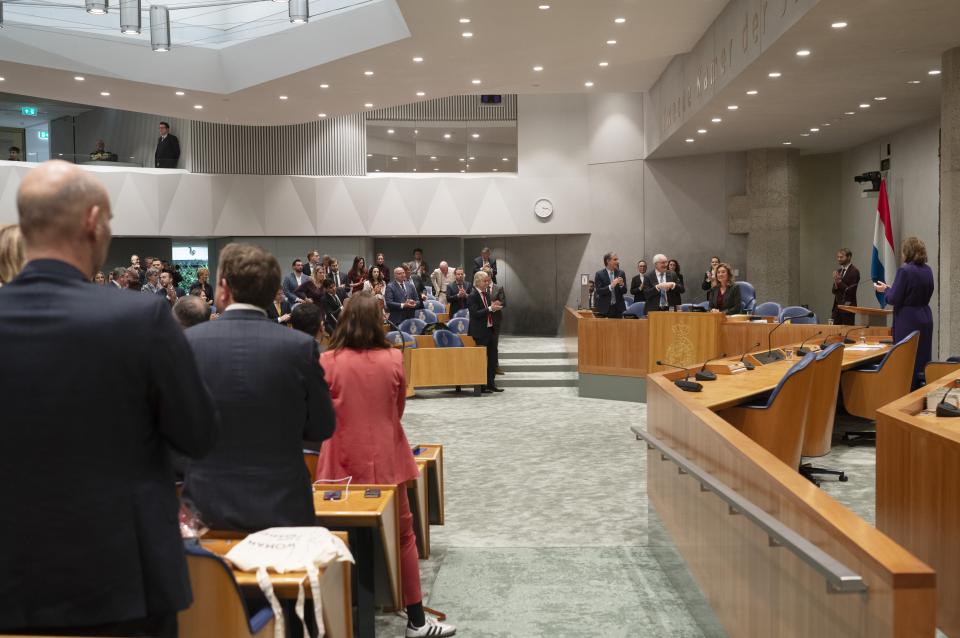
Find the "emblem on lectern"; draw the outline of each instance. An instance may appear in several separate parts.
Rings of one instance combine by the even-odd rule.
[[[682,324],[677,324],[672,327],[672,334],[673,338],[666,350],[665,356],[667,361],[680,366],[688,366],[695,363],[695,348],[690,338],[690,330],[688,325]]]

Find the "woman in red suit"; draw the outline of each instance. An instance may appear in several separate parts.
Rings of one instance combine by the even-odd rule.
[[[342,311],[339,323],[327,349],[320,358],[336,413],[336,428],[333,436],[322,444],[317,467],[317,479],[329,481],[351,477],[353,483],[397,485],[401,535],[401,575],[404,604],[408,615],[407,638],[451,636],[457,631],[454,627],[425,617],[422,601],[416,541],[405,483],[416,478],[419,472],[401,422],[405,401],[406,384],[401,351],[390,347],[382,327],[382,316],[377,299],[371,294],[362,292],[354,295]],[[370,392],[372,378],[377,380],[378,392]]]

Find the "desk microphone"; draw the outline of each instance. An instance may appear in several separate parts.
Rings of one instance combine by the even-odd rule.
[[[753,363],[745,359],[748,353],[761,345],[761,342],[758,342],[748,349],[748,351],[743,354],[739,362],[749,371],[756,369]]]
[[[705,361],[701,369],[695,374],[695,378],[699,381],[709,381],[716,380],[716,374],[711,371],[707,371],[706,368],[707,364],[712,360],[722,359],[726,357],[726,353],[723,353],[713,359]]]
[[[797,353],[800,356],[804,356],[811,351],[804,348],[805,343],[813,338],[823,334],[823,331],[821,330],[805,339],[801,343],[800,347],[798,348]]]
[[[947,417],[949,418],[960,417],[960,408],[946,402],[947,398],[951,392],[958,387],[955,381],[955,385],[946,392],[942,400],[937,404],[936,411],[936,416],[941,417]]]
[[[680,379],[674,381],[674,384],[681,389],[687,392],[698,392],[702,391],[702,384],[695,381],[689,381],[689,371],[687,368],[657,360],[656,363],[658,365],[670,367],[682,370],[684,371],[686,375],[684,379],[680,380]]]
[[[868,327],[866,326],[858,326],[860,327],[855,327],[847,331],[843,336],[843,343],[848,344],[852,344],[857,343],[853,340],[848,338],[848,335],[855,331],[864,330]]]
[[[814,312],[810,311],[805,314],[786,317],[771,330],[768,333],[768,349],[767,353],[762,353],[758,355],[754,355],[756,359],[760,361],[763,365],[781,360],[785,357],[780,353],[774,353],[772,347],[772,333],[787,322],[800,318],[811,318],[815,316]]]

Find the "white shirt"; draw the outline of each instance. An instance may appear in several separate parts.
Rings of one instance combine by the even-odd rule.
[[[225,308],[225,312],[229,312],[233,310],[253,310],[257,311],[266,316],[266,311],[262,308],[251,304],[234,302]]]

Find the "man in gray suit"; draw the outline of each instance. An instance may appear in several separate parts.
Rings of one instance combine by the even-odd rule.
[[[258,246],[231,243],[221,251],[217,276],[216,303],[223,313],[219,320],[194,326],[185,333],[197,359],[201,375],[221,412],[222,428],[220,440],[206,458],[187,467],[183,494],[195,503],[203,520],[214,529],[253,531],[275,526],[312,526],[315,520],[311,482],[301,453],[305,445],[317,450],[320,442],[330,437],[334,429],[334,412],[319,359],[318,343],[311,336],[286,328],[268,319],[265,308],[273,301],[282,276],[277,259]]]

